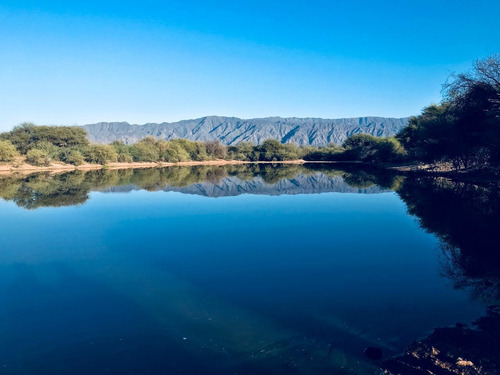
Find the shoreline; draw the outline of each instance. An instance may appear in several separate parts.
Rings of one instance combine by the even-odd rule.
[[[403,164],[381,163],[374,163],[358,161],[307,161],[302,159],[281,161],[250,161],[226,160],[218,159],[220,160],[200,161],[168,162],[137,162],[123,163],[115,162],[103,165],[86,163],[79,166],[61,163],[53,163],[49,166],[34,166],[23,162],[19,162],[15,164],[9,163],[0,164],[0,176],[17,175],[27,175],[40,172],[61,173],[75,171],[87,171],[104,169],[111,170],[134,169],[162,168],[169,167],[212,166],[220,166],[254,164],[288,164],[292,165],[315,164],[329,164],[348,165],[386,170],[405,175],[416,175],[478,180],[498,179],[500,174],[500,170],[494,169],[470,170],[461,171],[452,169],[448,164],[427,164],[409,163]]]
[[[249,161],[227,160],[193,161],[178,162],[174,163],[168,162],[139,162],[123,163],[115,162],[103,165],[86,163],[79,166],[75,166],[70,164],[58,163],[53,163],[49,166],[35,166],[25,163],[19,165],[7,164],[0,164],[0,175],[7,175],[24,174],[24,175],[41,172],[68,172],[80,170],[85,171],[105,169],[111,170],[128,169],[162,168],[166,167],[185,166],[220,166],[250,164],[292,164],[297,165],[311,163],[301,159],[296,160],[292,160],[276,162],[266,161]]]

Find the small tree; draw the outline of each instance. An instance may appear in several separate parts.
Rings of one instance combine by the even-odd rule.
[[[159,161],[160,157],[156,142],[152,142],[147,139],[145,139],[131,146],[130,151],[134,161],[141,162],[154,162]]]
[[[41,142],[47,142],[59,148],[74,147],[80,147],[87,146],[89,142],[86,136],[85,130],[81,128],[72,126],[37,126],[31,123],[24,123],[15,127],[12,131],[0,134],[0,139],[9,140],[14,144],[20,153],[25,154],[31,149],[38,148],[37,144]]]
[[[118,153],[118,156],[117,161],[121,163],[129,163],[133,162],[133,158],[131,154],[127,153]]]
[[[17,150],[13,144],[10,141],[0,140],[0,162],[10,162],[14,160],[19,154]]]
[[[39,166],[50,166],[51,162],[51,159],[47,152],[43,150],[35,149],[31,149],[33,150],[29,150],[26,156],[26,162],[32,165]]]
[[[89,146],[85,154],[85,160],[90,163],[95,163],[103,165],[110,162],[116,162],[118,156],[116,150],[112,146],[106,145],[98,145],[94,144],[94,145]]]
[[[84,164],[85,160],[85,159],[81,152],[80,152],[76,150],[71,150],[67,157],[65,161],[70,164],[77,166]]]
[[[205,142],[206,154],[207,152],[208,156],[216,159],[224,159],[227,157],[228,151],[227,146],[223,145],[219,140],[211,140],[213,141],[209,141]]]
[[[186,161],[190,160],[190,156],[181,143],[173,140],[165,143],[162,148],[161,159],[167,162],[179,162]]]

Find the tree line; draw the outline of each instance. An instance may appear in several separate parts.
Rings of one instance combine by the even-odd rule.
[[[417,116],[410,117],[408,125],[393,137],[379,138],[366,134],[359,134],[349,137],[340,148],[333,146],[320,149],[306,156],[308,160],[354,160],[370,162],[418,162],[431,163],[448,162],[457,170],[498,167],[500,163],[500,55],[494,55],[482,60],[477,60],[469,72],[451,76],[443,86],[443,98],[441,103],[428,106]]]
[[[114,162],[128,163],[135,162],[172,162],[222,160],[269,161],[280,161],[301,159],[310,152],[311,147],[299,147],[294,144],[283,144],[276,140],[270,139],[265,141],[260,145],[255,145],[243,142],[235,146],[225,146],[218,140],[202,142],[183,139],[173,139],[168,141],[149,136],[132,145],[128,145],[120,141],[116,141],[106,145],[90,143],[83,128],[59,126],[39,126],[29,123],[25,123],[15,127],[12,131],[0,134],[0,162],[13,162],[22,156],[27,163],[39,166],[48,166],[53,162],[62,162],[78,166],[85,163],[107,164]]]
[[[46,167],[55,161],[76,165],[86,163],[105,164],[115,162],[169,162],[202,161],[222,159],[229,160],[279,162],[289,160],[304,159],[308,161],[357,161],[373,163],[450,162],[456,170],[496,166],[500,165],[500,55],[495,55],[482,60],[477,60],[470,72],[451,76],[444,86],[442,103],[425,107],[420,115],[411,117],[407,126],[393,137],[377,137],[367,134],[350,135],[342,145],[331,144],[324,147],[300,146],[269,139],[258,145],[242,142],[234,146],[226,146],[217,140],[204,142],[183,139],[163,140],[149,136],[130,146],[118,140],[108,145],[91,144],[82,128],[58,126],[38,126],[28,123],[19,125],[11,131],[0,134],[0,162],[13,162],[21,156],[30,164]]]
[[[226,146],[217,140],[204,142],[181,139],[163,140],[149,136],[132,145],[117,141],[107,145],[90,143],[83,129],[75,127],[53,126],[37,126],[28,122],[15,127],[12,131],[0,134],[0,162],[14,162],[22,157],[27,163],[38,166],[49,166],[53,162],[61,162],[77,166],[85,163],[106,164],[116,162],[124,163],[139,162],[168,162],[172,163],[190,161],[229,160],[256,162],[260,161],[277,162],[302,159],[320,161],[337,160],[374,162],[399,161],[406,152],[395,137],[380,138],[365,134],[351,135],[341,147],[333,144],[325,147],[305,146],[298,146],[292,143],[282,143],[274,139],[268,139],[258,146],[248,142],[242,142],[234,146]]]

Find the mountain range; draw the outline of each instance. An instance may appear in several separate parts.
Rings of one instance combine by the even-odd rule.
[[[375,185],[364,187],[354,187],[345,182],[341,176],[328,176],[322,173],[318,172],[313,174],[299,174],[292,178],[285,178],[273,183],[266,182],[260,175],[250,180],[246,180],[242,179],[237,176],[227,176],[216,182],[197,182],[184,187],[167,186],[161,189],[166,192],[177,192],[185,194],[216,198],[232,196],[237,196],[242,194],[261,195],[282,195],[315,194],[330,192],[343,193],[376,194],[389,191]],[[142,189],[132,184],[131,185],[119,186],[105,189],[100,191],[107,192],[128,192]]]
[[[126,122],[102,122],[83,126],[92,142],[104,144],[118,140],[128,144],[132,144],[147,136],[152,136],[166,140],[181,138],[197,141],[219,140],[225,145],[235,145],[244,141],[259,144],[268,139],[276,139],[283,143],[291,142],[300,145],[324,146],[330,143],[340,144],[352,134],[365,133],[377,136],[390,136],[395,134],[408,123],[408,118],[363,117],[355,118],[328,119],[314,118],[287,118],[275,117],[248,119],[242,119],[234,117],[208,116],[202,118],[169,123],[149,123],[142,125],[130,124]]]

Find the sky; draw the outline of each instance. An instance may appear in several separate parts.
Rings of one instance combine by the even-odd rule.
[[[500,1],[414,1],[302,0],[162,1],[146,0],[136,1],[0,0],[0,132],[26,121],[38,124],[83,124],[104,121],[127,121],[131,123],[167,122],[213,115],[234,116],[244,118],[275,116],[333,118],[367,116],[404,117],[417,114],[427,105],[440,101],[442,85],[450,74],[467,70],[476,59],[500,52]]]

